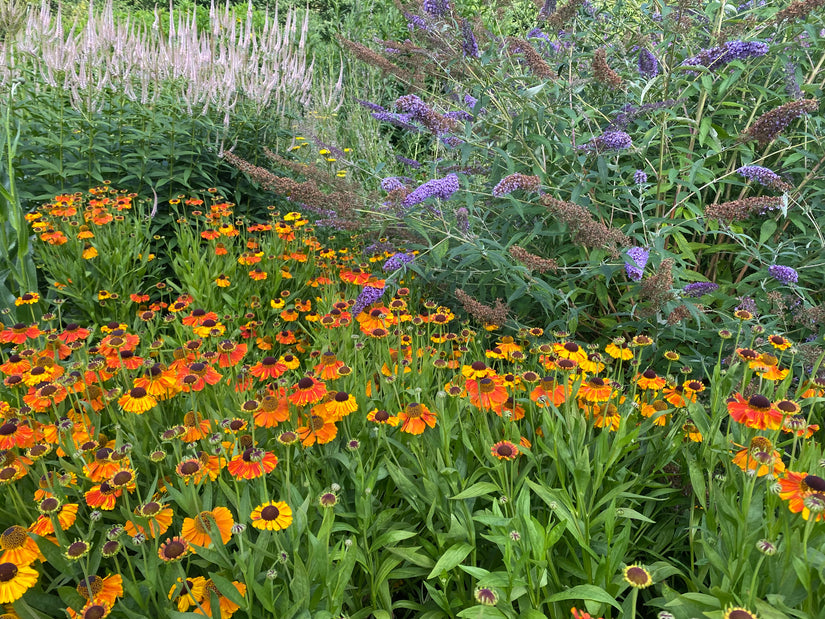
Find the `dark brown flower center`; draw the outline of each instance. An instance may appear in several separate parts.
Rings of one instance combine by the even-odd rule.
[[[58,390],[56,386],[49,384],[42,387],[39,391],[40,397],[49,397],[55,394]]]
[[[0,536],[0,547],[4,550],[14,549],[22,547],[25,543],[28,537],[26,530],[22,526],[14,525],[5,530]]]
[[[128,471],[121,471],[116,473],[112,479],[113,484],[116,486],[121,486],[127,484],[132,481],[133,477],[132,473]]]
[[[499,456],[507,458],[515,456],[517,452],[513,448],[513,446],[507,444],[503,444],[496,447],[496,452]]]
[[[8,422],[0,426],[0,435],[4,436],[8,436],[16,432],[17,428],[17,424],[14,422]]]
[[[8,562],[0,564],[0,582],[8,582],[14,579],[18,572],[18,567],[13,563]]]
[[[68,546],[66,554],[71,558],[76,558],[82,556],[88,549],[88,544],[83,541],[76,541]]]
[[[776,408],[784,413],[794,413],[798,411],[799,407],[793,402],[786,400],[782,400],[776,404]]]
[[[179,541],[174,540],[165,545],[163,552],[165,557],[171,559],[175,559],[179,557],[184,554],[185,550],[185,545]]]
[[[103,588],[103,582],[101,578],[95,575],[81,581],[77,587],[77,591],[88,600],[90,597],[89,592],[95,595],[95,596],[101,592]]]
[[[106,614],[106,607],[99,604],[97,604],[87,607],[87,608],[83,615],[83,619],[102,619]]]
[[[312,387],[314,383],[311,377],[305,377],[300,380],[298,384],[298,388],[304,390],[308,389]]]
[[[40,505],[40,508],[42,511],[47,513],[55,510],[59,507],[59,503],[57,499],[49,497],[43,500]]]
[[[811,489],[820,492],[825,492],[825,479],[814,475],[808,475],[803,479],[803,483]]]
[[[649,575],[643,568],[636,566],[632,566],[627,569],[626,576],[631,583],[637,586],[643,586],[648,584],[650,579]]]
[[[189,460],[181,464],[180,468],[180,472],[184,475],[192,475],[196,473],[200,470],[200,463],[195,460]]]
[[[275,521],[279,517],[280,513],[279,509],[273,505],[268,505],[262,509],[261,514],[261,519],[268,521]]]
[[[139,399],[144,398],[147,394],[146,389],[141,387],[136,387],[130,390],[130,397],[135,399]]]
[[[753,408],[760,409],[770,409],[770,402],[767,397],[757,394],[758,395],[751,396],[747,403]]]

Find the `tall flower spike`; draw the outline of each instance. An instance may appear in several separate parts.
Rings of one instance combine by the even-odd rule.
[[[808,113],[812,113],[818,109],[820,103],[815,99],[804,99],[790,102],[763,114],[753,123],[745,134],[749,137],[758,141],[760,147],[764,147],[778,137],[790,124],[794,120]]]
[[[637,65],[639,73],[644,77],[652,78],[657,76],[659,72],[658,61],[651,51],[646,48],[641,48],[639,52],[638,63]]]

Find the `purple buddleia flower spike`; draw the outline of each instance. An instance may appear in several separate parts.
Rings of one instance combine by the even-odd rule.
[[[642,279],[644,270],[649,257],[649,250],[641,247],[632,247],[627,252],[628,257],[632,259],[633,263],[625,262],[625,269],[629,278],[634,281],[639,281]]]
[[[463,20],[461,28],[463,40],[462,45],[463,52],[466,57],[478,58],[480,54],[476,38],[474,34],[472,26],[468,20]]]
[[[769,274],[777,281],[782,284],[794,284],[798,282],[798,273],[793,268],[779,265],[771,265],[768,269]]]
[[[435,17],[441,17],[447,15],[450,11],[450,4],[448,0],[424,0],[422,9],[427,13]]]
[[[384,291],[384,288],[378,288],[370,286],[365,286],[357,298],[351,312],[353,317],[357,316],[367,307],[379,301],[383,295]]]
[[[415,160],[403,157],[399,155],[396,155],[396,160],[404,165],[411,167],[415,169],[419,169],[422,164]]]
[[[696,282],[686,285],[683,289],[684,294],[687,296],[697,298],[713,292],[719,288],[719,285],[712,282]]]
[[[413,253],[399,253],[392,256],[386,260],[381,269],[385,272],[395,271],[404,267],[412,263],[415,257]]]
[[[657,76],[659,72],[658,62],[655,56],[646,48],[641,48],[639,53],[638,62],[638,68],[639,72],[642,76],[651,78]]]
[[[720,46],[704,50],[695,56],[684,61],[683,64],[690,66],[704,66],[713,71],[735,60],[744,60],[750,58],[762,56],[768,53],[770,47],[766,43],[755,41],[729,41]]]
[[[459,182],[456,174],[451,174],[443,178],[429,180],[411,192],[403,201],[403,206],[410,207],[416,205],[430,198],[435,197],[444,200],[448,200],[459,188]]]

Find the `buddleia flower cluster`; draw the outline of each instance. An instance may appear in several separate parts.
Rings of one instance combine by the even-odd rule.
[[[462,48],[463,52],[466,57],[478,58],[480,55],[478,44],[471,25],[468,20],[463,20],[461,28],[463,41],[462,42]]]
[[[769,51],[769,47],[766,43],[755,41],[746,42],[744,41],[729,41],[720,46],[704,50],[695,56],[684,61],[683,64],[690,66],[703,66],[712,71],[718,69],[735,60],[742,60],[765,55]]]
[[[659,70],[658,61],[651,51],[646,48],[641,48],[639,52],[638,63],[637,65],[639,73],[644,77],[652,78],[658,76]]]
[[[540,180],[538,176],[531,176],[518,173],[514,173],[503,178],[492,190],[492,194],[497,197],[501,197],[517,190],[534,191],[538,191],[540,184]]]
[[[440,135],[454,129],[457,125],[456,121],[434,111],[421,99],[416,95],[411,94],[400,97],[396,100],[395,104],[398,109],[410,115],[411,119],[420,123],[435,134]]]
[[[405,188],[405,179],[395,176],[383,178],[380,184],[383,191],[390,192]]]
[[[424,183],[410,193],[403,201],[403,206],[410,207],[419,204],[430,198],[434,197],[443,200],[448,200],[459,188],[459,182],[456,174],[452,174],[440,179],[433,179]]]
[[[790,102],[767,112],[758,118],[747,131],[747,135],[753,139],[757,140],[760,146],[765,146],[771,142],[794,120],[806,114],[816,111],[819,105],[818,101],[814,99],[804,99]]]
[[[798,273],[793,268],[780,265],[771,265],[768,269],[769,274],[777,281],[782,284],[794,284],[798,282]]]
[[[441,17],[450,13],[450,4],[448,0],[424,0],[422,9],[427,13],[435,17]]]
[[[629,134],[623,131],[606,131],[600,135],[595,137],[585,144],[581,149],[590,152],[619,151],[629,149],[632,145],[632,140]]]
[[[378,288],[371,286],[364,286],[361,292],[358,296],[352,308],[352,316],[357,316],[366,308],[380,300],[384,292],[384,288]]]
[[[690,297],[697,298],[713,292],[719,288],[718,284],[711,282],[695,282],[686,285],[683,289],[684,294]]]
[[[386,260],[381,268],[385,272],[395,271],[404,267],[412,263],[415,257],[413,253],[397,253]]]
[[[785,191],[792,187],[783,181],[777,174],[768,168],[756,165],[741,166],[737,171],[740,175],[747,179],[758,183],[766,187],[777,189]]]
[[[629,278],[634,281],[640,281],[643,276],[644,270],[649,258],[649,250],[641,247],[632,247],[627,251],[627,255],[631,258],[633,262],[626,262],[624,267]]]

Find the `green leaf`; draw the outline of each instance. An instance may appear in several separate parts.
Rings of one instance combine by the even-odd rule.
[[[496,484],[489,482],[479,482],[465,489],[450,499],[456,500],[473,498],[499,492],[499,488]]]
[[[759,244],[761,245],[765,243],[771,235],[773,235],[777,228],[777,224],[775,220],[771,219],[766,219],[762,224],[760,230]]]
[[[30,606],[22,599],[19,599],[13,603],[14,610],[21,619],[44,619],[44,616],[42,615]]]
[[[587,584],[588,585],[578,585],[566,590],[552,595],[546,598],[546,602],[555,602],[569,600],[590,600],[611,605],[620,610],[621,606],[616,599],[611,596],[605,591],[599,587]]]
[[[78,612],[84,605],[86,601],[78,592],[75,587],[63,586],[57,590],[61,600],[69,607]]]
[[[60,551],[59,547],[46,539],[33,534],[33,537],[43,555],[47,558],[49,565],[53,566],[60,572],[68,575],[74,573],[67,560]]]
[[[235,604],[243,608],[246,608],[246,602],[244,598],[232,582],[216,573],[210,572],[209,575],[219,591],[223,596]]]
[[[504,613],[493,606],[475,605],[477,606],[470,607],[458,613],[458,617],[475,619],[498,618],[502,618],[506,619],[508,617]]]
[[[412,564],[424,568],[431,568],[434,564],[433,559],[427,555],[416,551],[421,547],[394,547],[386,549]]]
[[[462,543],[454,545],[445,552],[437,562],[426,579],[431,579],[445,571],[449,571],[459,565],[473,550],[473,546],[466,543]]]

